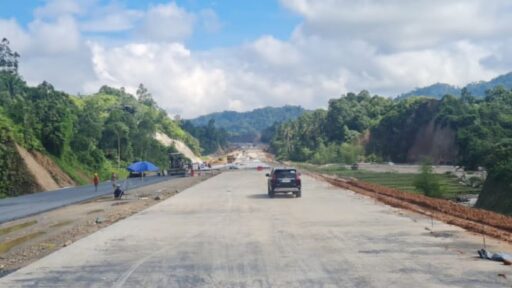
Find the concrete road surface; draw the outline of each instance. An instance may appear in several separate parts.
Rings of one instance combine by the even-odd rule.
[[[68,205],[95,198],[96,197],[108,194],[113,194],[113,188],[111,182],[104,182],[99,184],[97,192],[93,185],[89,185],[67,188],[51,191],[35,193],[16,197],[0,199],[0,224],[6,222],[40,213]],[[171,179],[169,176],[162,177],[154,176],[148,176],[142,182],[140,178],[133,178],[120,181],[124,190],[129,190]]]
[[[512,279],[512,268],[497,263],[474,258],[476,249],[480,247],[476,238],[455,227],[435,222],[434,229],[439,232],[435,238],[424,227],[430,225],[430,220],[417,216],[405,216],[398,210],[308,177],[304,177],[303,198],[283,197],[267,198],[264,171],[241,170],[224,173],[189,189],[163,202],[74,243],[12,274],[0,279],[0,287],[415,287],[502,287],[511,282],[498,274]]]

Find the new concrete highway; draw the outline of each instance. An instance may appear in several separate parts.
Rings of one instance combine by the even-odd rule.
[[[432,226],[429,219],[386,206],[370,199],[305,176],[303,180],[303,197],[281,196],[271,199],[266,196],[266,171],[236,170],[218,175],[131,217],[114,224],[5,277],[0,279],[0,287],[416,287],[510,287],[511,269],[498,263],[474,258],[481,239],[453,226],[434,222],[434,235],[425,229]]]

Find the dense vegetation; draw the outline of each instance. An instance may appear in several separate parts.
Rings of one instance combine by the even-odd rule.
[[[473,170],[481,166],[486,168],[489,176],[478,204],[481,207],[493,209],[497,200],[486,202],[486,195],[495,195],[494,191],[487,194],[486,190],[500,190],[504,197],[498,197],[501,206],[507,206],[499,211],[512,212],[512,198],[512,123],[512,91],[502,87],[498,87],[487,91],[485,99],[478,98],[465,91],[461,97],[447,95],[439,100],[433,98],[419,97],[392,100],[378,96],[371,96],[365,91],[358,94],[350,93],[339,98],[330,100],[328,109],[308,112],[294,120],[270,128],[271,148],[279,159],[321,164],[328,163],[352,163],[356,161],[384,161],[406,162],[407,154],[415,142],[418,134],[426,125],[433,122],[436,127],[448,127],[455,135],[453,150],[457,152],[457,164]]]
[[[167,117],[167,113],[156,105],[147,89],[141,84],[135,97],[120,89],[104,86],[94,95],[79,97],[68,95],[55,89],[51,84],[44,82],[35,87],[29,87],[17,72],[17,55],[8,49],[8,42],[4,41],[0,47],[0,160],[3,168],[0,172],[0,196],[11,196],[31,192],[36,188],[26,182],[20,169],[21,162],[15,150],[15,143],[29,149],[39,151],[49,156],[68,174],[79,183],[87,182],[94,171],[98,172],[101,178],[107,178],[113,171],[122,172],[127,164],[135,160],[149,160],[163,167],[167,166],[166,155],[170,147],[165,147],[155,140],[154,136],[157,131],[167,134],[169,137],[182,140],[196,153],[201,153],[198,141],[180,128],[179,124]]]
[[[512,72],[507,74],[501,75],[489,81],[482,81],[468,84],[462,88],[443,83],[438,83],[425,87],[416,89],[412,91],[403,94],[398,97],[402,99],[417,96],[427,96],[436,98],[440,99],[446,95],[460,96],[465,93],[468,93],[478,98],[485,98],[487,91],[499,86],[501,86],[507,89],[512,89]]]
[[[212,119],[217,127],[223,129],[225,129],[228,133],[228,140],[232,142],[248,142],[259,141],[262,131],[273,125],[273,124],[295,119],[304,113],[305,111],[302,107],[296,106],[285,106],[283,107],[267,107],[258,109],[248,112],[243,112],[227,111],[205,115],[191,120],[192,124],[196,126],[207,126]]]
[[[376,96],[371,96],[366,90],[358,94],[350,93],[340,98],[329,100],[328,111],[321,109],[306,113],[295,120],[286,122],[275,127],[275,133],[271,141],[271,148],[279,158],[295,161],[308,161],[319,164],[333,162],[351,163],[357,161],[364,153],[364,149],[359,143],[368,129],[379,123],[384,114],[390,110],[392,105],[392,99]]]
[[[191,121],[187,120],[181,122],[181,127],[190,134],[194,137],[199,140],[201,148],[203,154],[211,154],[222,150],[228,146],[228,134],[225,129],[221,128],[217,128],[215,125],[215,120],[211,119],[207,125],[201,126],[195,126]]]

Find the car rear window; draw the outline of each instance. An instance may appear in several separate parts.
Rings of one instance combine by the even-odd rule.
[[[276,170],[275,173],[276,177],[279,178],[295,178],[296,176],[296,170]]]

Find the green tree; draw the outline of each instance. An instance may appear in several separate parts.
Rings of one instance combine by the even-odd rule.
[[[4,71],[9,72],[15,74],[17,74],[18,70],[18,58],[21,56],[16,52],[11,50],[10,46],[10,42],[5,38],[4,37],[0,43],[0,71]]]
[[[145,86],[141,83],[141,85],[140,83],[136,92],[136,95],[139,102],[144,104],[148,106],[155,106],[156,104],[157,103],[153,100],[152,95]]]
[[[433,168],[431,162],[428,160],[424,160],[420,168],[420,173],[416,177],[414,181],[414,185],[418,190],[422,191],[424,195],[431,197],[442,197],[442,192],[441,185],[439,179],[433,172]]]

